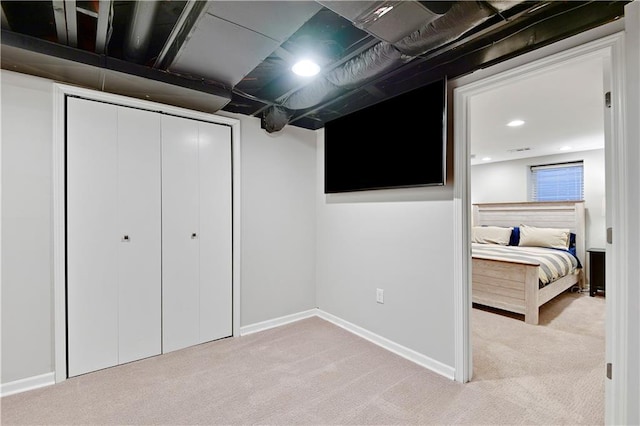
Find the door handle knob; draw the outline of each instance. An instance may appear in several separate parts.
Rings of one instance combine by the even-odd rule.
[[[196,239],[197,238],[197,234],[196,233],[192,233],[191,236],[192,239]]]
[[[130,238],[129,235],[124,235],[122,239],[122,242],[130,242]]]

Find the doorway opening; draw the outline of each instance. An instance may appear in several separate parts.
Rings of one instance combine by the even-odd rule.
[[[474,373],[472,343],[472,316],[474,312],[472,302],[472,258],[470,254],[472,227],[472,167],[470,157],[472,153],[471,136],[471,105],[474,97],[548,72],[589,60],[601,60],[603,78],[600,108],[604,111],[604,159],[605,196],[592,202],[590,215],[595,215],[596,222],[604,220],[606,230],[619,224],[619,212],[624,210],[626,203],[621,197],[624,175],[619,171],[623,164],[621,156],[623,144],[622,131],[624,124],[621,104],[623,80],[622,73],[623,65],[620,53],[623,37],[619,31],[612,30],[598,35],[590,34],[581,39],[554,46],[530,56],[526,55],[513,63],[501,64],[493,70],[484,70],[475,75],[460,79],[452,89],[454,94],[454,142],[456,147],[454,176],[455,250],[455,265],[459,270],[454,277],[456,297],[456,380],[463,382],[472,380]],[[622,303],[615,285],[609,285],[606,290],[605,305],[605,362],[622,357],[616,330],[625,325],[625,317],[618,310]],[[606,283],[615,283],[621,267],[620,247],[607,241],[603,245],[606,252]],[[608,420],[616,416],[614,404],[616,394],[622,391],[624,383],[605,380],[604,399],[600,396],[600,402],[604,401],[605,416]],[[604,96],[606,92],[611,92],[613,108],[605,108]],[[604,369],[601,363],[596,374],[604,376]],[[564,373],[561,369],[553,372],[552,376],[559,377]],[[522,372],[520,378],[528,377]],[[576,293],[582,297],[586,293]]]
[[[591,255],[606,250],[604,58],[590,56],[571,60],[560,67],[550,67],[535,74],[501,84],[469,98],[470,198],[472,209],[471,221],[472,283],[471,340],[473,359],[473,381],[496,381],[514,389],[513,395],[521,395],[525,387],[522,377],[527,377],[526,386],[534,388],[536,393],[552,393],[557,395],[557,403],[575,408],[559,410],[558,421],[600,423],[604,421],[604,377],[601,366],[605,364],[605,292],[599,291],[590,297],[589,284],[593,275]],[[535,277],[535,292],[527,293],[528,282],[521,280],[528,273],[522,263],[532,260],[541,264],[528,269],[541,275]],[[504,241],[485,237],[488,226],[511,237]],[[542,231],[551,230],[565,241],[564,252],[550,234],[538,239]],[[535,296],[535,314],[520,311],[522,304],[529,305]],[[571,403],[578,383],[589,391]],[[578,261],[570,263],[569,250],[573,251]],[[569,235],[579,240],[571,248]],[[490,260],[493,253],[501,261]],[[513,263],[504,261],[513,257]]]

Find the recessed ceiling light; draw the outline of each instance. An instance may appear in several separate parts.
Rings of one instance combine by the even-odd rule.
[[[313,76],[319,73],[320,69],[320,66],[314,62],[310,60],[305,60],[300,61],[293,65],[292,70],[295,74],[306,77]]]
[[[566,151],[571,150],[571,147],[569,146],[563,146],[559,148],[562,151]]]
[[[491,159],[491,157],[484,157],[483,156],[482,161],[490,161]]]
[[[522,125],[526,123],[522,120],[516,119],[517,120],[513,120],[508,123],[507,126],[512,127],[517,127]]]

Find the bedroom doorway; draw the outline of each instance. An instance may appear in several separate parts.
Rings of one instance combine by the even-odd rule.
[[[598,423],[604,420],[604,378],[601,373],[605,360],[605,300],[602,294],[590,298],[587,286],[582,285],[567,254],[558,250],[560,241],[569,243],[567,228],[578,238],[577,256],[587,281],[591,265],[586,257],[586,249],[606,250],[605,201],[604,74],[603,57],[574,58],[561,67],[553,67],[472,96],[469,100],[470,196],[472,207],[472,304],[470,333],[473,358],[472,382],[496,381],[517,391],[520,377],[525,374],[535,393],[555,392],[559,395],[571,395],[576,382],[593,389],[570,410],[565,410],[556,420],[563,423]],[[546,260],[553,256],[554,274],[548,273],[544,262],[534,267],[523,267],[519,260],[525,258],[538,262],[540,252]],[[491,235],[483,240],[488,225],[510,237],[495,243]],[[518,263],[481,259],[476,256],[495,256],[503,259],[517,258]],[[545,279],[545,287],[538,289],[538,270]],[[521,281],[522,275],[534,275],[534,282]],[[568,204],[565,218],[565,207],[559,201],[584,200]],[[554,234],[543,236],[541,232],[554,229]],[[517,230],[521,231],[519,241],[513,241]],[[529,282],[535,286],[535,293],[528,291]],[[562,381],[555,373],[562,370]]]
[[[601,141],[604,145],[583,150],[587,152],[600,150],[600,158],[605,157],[605,165],[599,176],[605,194],[598,199],[588,200],[587,227],[599,227],[600,235],[587,236],[587,246],[603,245],[607,253],[612,255],[606,256],[606,283],[616,283],[616,265],[620,265],[619,248],[611,252],[613,245],[607,242],[606,229],[616,225],[619,211],[624,211],[626,204],[621,198],[620,154],[622,147],[621,129],[623,125],[620,103],[615,103],[620,98],[622,81],[620,52],[622,43],[621,26],[613,26],[575,39],[557,43],[526,55],[518,60],[496,66],[455,82],[451,89],[454,93],[454,142],[456,147],[454,197],[456,221],[461,227],[456,229],[456,264],[461,271],[455,275],[457,312],[456,321],[456,380],[464,382],[472,380],[474,375],[473,327],[474,313],[472,306],[472,263],[470,258],[472,215],[472,203],[480,197],[474,187],[479,183],[478,174],[472,169],[477,163],[488,165],[495,157],[474,151],[475,147],[472,143],[474,128],[473,108],[475,103],[482,104],[482,95],[490,97],[531,79],[541,78],[546,74],[589,64],[600,64],[598,71],[601,78],[599,101],[595,108],[599,108],[603,118]],[[600,361],[590,368],[594,377],[603,379],[604,369],[601,363],[622,357],[618,348],[620,344],[615,332],[625,321],[614,308],[621,305],[615,286],[608,286],[605,300],[605,314],[602,320],[606,342],[606,354],[600,353]],[[605,411],[608,420],[613,416],[615,394],[621,391],[624,378],[615,383],[605,379],[605,395],[600,395],[601,411]],[[495,171],[485,173],[484,180],[493,182],[486,191],[492,196],[504,195],[507,190],[501,188],[505,181],[516,181],[509,175]],[[524,138],[519,139],[512,134],[510,139],[527,142],[504,150],[509,154],[522,155],[517,161],[524,162],[526,166],[548,164],[529,164],[523,158],[527,152],[536,150]],[[511,359],[517,361],[517,346],[521,346],[526,339],[513,337],[514,347],[493,344],[487,351],[513,350]],[[525,190],[524,201],[528,201],[528,175],[525,167],[520,178],[520,190]],[[608,91],[614,99],[614,108],[605,108],[604,97]],[[552,103],[558,102],[559,91],[547,98],[547,108],[551,109]],[[541,149],[539,157],[546,161],[553,155],[571,156],[569,152],[559,154],[543,153]],[[526,369],[520,368],[518,377],[528,377]],[[559,115],[567,118],[573,110],[566,110]],[[558,148],[580,144],[570,141]],[[587,179],[596,179],[585,171],[585,186]],[[549,376],[558,378],[559,371],[552,371]],[[527,119],[513,116],[511,120],[520,119],[526,123]],[[504,133],[518,128],[499,129]],[[541,88],[537,86],[529,97]],[[487,360],[495,359],[488,353]],[[520,92],[525,99],[528,94]]]

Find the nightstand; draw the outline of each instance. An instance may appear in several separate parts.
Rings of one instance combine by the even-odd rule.
[[[586,251],[589,253],[589,290],[590,296],[594,296],[599,292],[605,293],[605,256],[606,252],[605,249],[597,248],[591,248]]]

